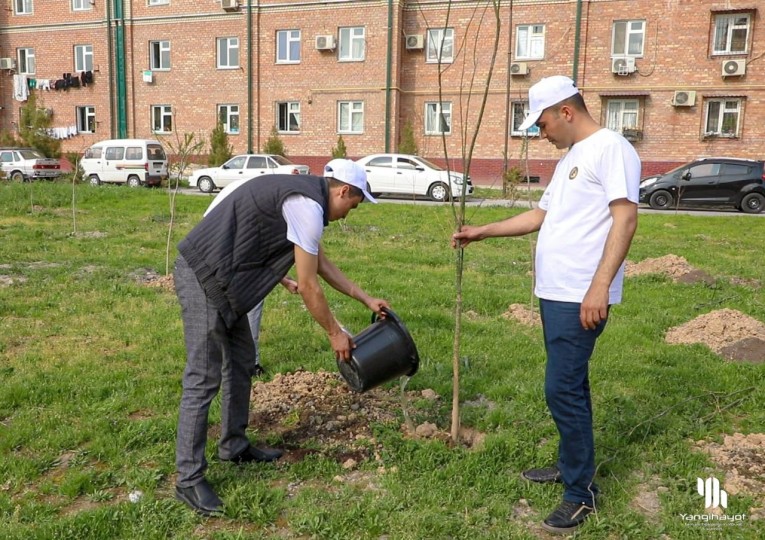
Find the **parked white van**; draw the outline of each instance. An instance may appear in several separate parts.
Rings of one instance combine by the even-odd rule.
[[[102,183],[124,183],[131,187],[137,187],[142,185],[153,186],[160,185],[162,180],[168,177],[168,163],[166,154],[160,142],[155,140],[137,139],[117,139],[101,141],[95,144],[86,150],[80,162],[84,172],[84,177],[88,179],[90,184],[96,186]]]

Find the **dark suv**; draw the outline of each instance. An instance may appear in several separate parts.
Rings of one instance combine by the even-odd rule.
[[[760,213],[765,203],[765,172],[763,168],[764,161],[722,157],[699,159],[676,168],[662,175],[649,177],[642,180],[640,186],[640,202],[647,203],[654,209],[669,209],[675,207],[679,198],[680,205],[705,205],[732,206],[746,213]]]

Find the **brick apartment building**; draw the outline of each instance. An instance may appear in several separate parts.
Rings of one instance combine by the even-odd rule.
[[[529,86],[546,75],[565,74],[575,78],[595,119],[632,139],[644,163],[644,174],[655,173],[700,156],[723,155],[765,159],[765,28],[760,0],[504,0],[495,7],[486,0],[429,1],[373,0],[266,0],[248,5],[246,0],[11,0],[0,16],[0,130],[15,131],[26,92],[35,92],[39,105],[51,111],[54,135],[63,138],[62,150],[80,152],[102,138],[138,137],[174,141],[189,131],[207,138],[219,118],[223,123],[236,152],[258,151],[275,125],[291,157],[319,170],[342,133],[350,157],[396,150],[405,124],[411,123],[420,155],[463,171],[462,153],[473,146],[472,177],[479,183],[499,183],[502,171],[528,157],[529,175],[547,183],[561,151],[534,135],[527,140],[515,129],[523,118]]]

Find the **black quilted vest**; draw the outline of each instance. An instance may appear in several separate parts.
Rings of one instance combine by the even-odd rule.
[[[255,306],[279,283],[294,263],[294,244],[287,239],[287,226],[282,214],[282,205],[288,196],[298,194],[311,198],[322,206],[324,215],[324,227],[328,224],[328,184],[323,178],[307,175],[264,175],[248,181],[237,188],[200,221],[178,245],[178,250],[195,273],[210,302],[217,306],[228,328]]]

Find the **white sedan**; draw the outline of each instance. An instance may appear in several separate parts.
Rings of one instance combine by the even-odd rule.
[[[206,168],[195,171],[189,178],[189,187],[198,187],[201,192],[208,193],[220,189],[237,180],[248,179],[267,174],[309,174],[309,166],[295,164],[283,156],[270,154],[246,154],[233,157],[219,167]]]
[[[369,188],[373,195],[383,193],[427,196],[435,201],[447,201],[451,198],[458,198],[462,195],[465,178],[461,172],[449,171],[418,156],[403,154],[374,154],[356,161],[366,169]],[[473,194],[473,185],[468,177],[465,195]]]

